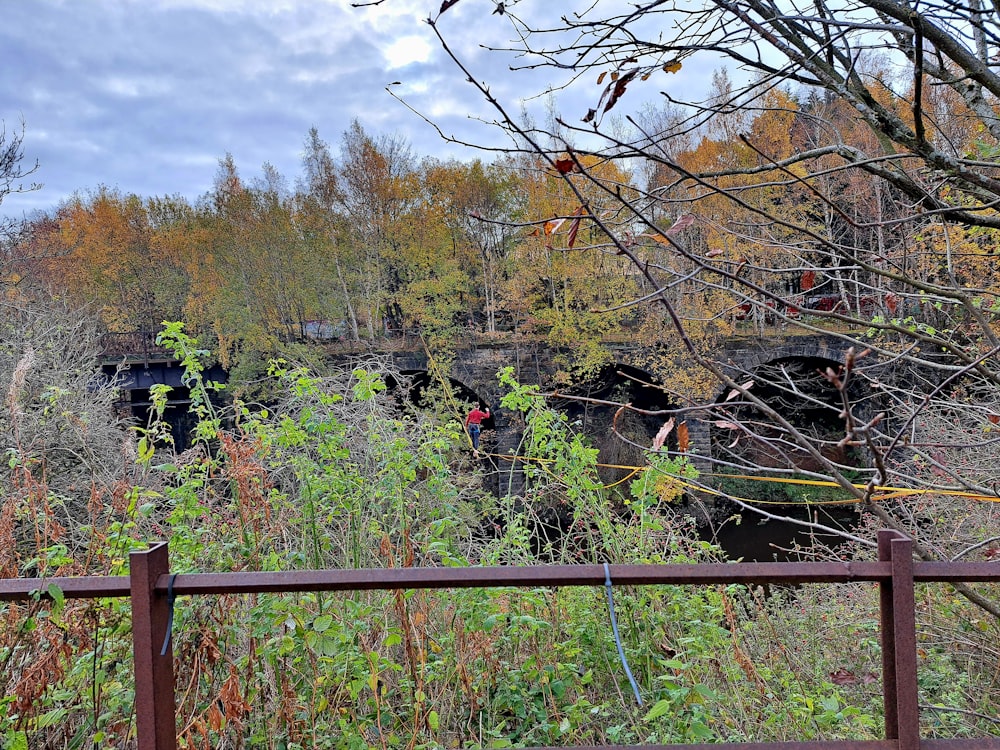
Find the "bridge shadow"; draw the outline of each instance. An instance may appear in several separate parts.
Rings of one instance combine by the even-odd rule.
[[[755,404],[728,390],[715,399],[716,417],[709,424],[711,454],[715,467],[709,481],[716,490],[791,521],[770,520],[722,499],[716,501],[716,510],[702,534],[720,545],[730,557],[753,561],[794,558],[798,550],[818,545],[835,546],[841,539],[833,534],[815,534],[794,521],[813,521],[835,529],[848,530],[857,524],[858,512],[849,493],[840,488],[812,483],[810,475],[828,475],[827,461],[849,476],[859,476],[868,468],[861,450],[845,441],[844,399],[853,404],[863,404],[869,396],[862,381],[857,379],[842,392],[825,373],[839,374],[842,365],[836,360],[818,356],[782,356],[762,363],[742,373],[751,393],[779,414],[795,430],[807,436],[820,455],[819,459],[798,445],[788,430]],[[768,477],[784,481],[768,482]]]
[[[579,430],[590,437],[599,452],[599,476],[605,484],[614,484],[632,475],[633,467],[647,465],[646,452],[676,406],[662,387],[662,383],[644,370],[627,364],[615,363],[602,368],[592,379],[558,391],[551,404],[564,413]],[[677,430],[671,430],[663,447],[668,450],[678,450]],[[621,404],[628,404],[636,409],[621,409]]]

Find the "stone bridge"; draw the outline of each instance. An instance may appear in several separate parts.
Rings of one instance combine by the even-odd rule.
[[[539,343],[479,343],[459,350],[447,373],[456,400],[463,405],[473,403],[489,406],[494,414],[484,433],[484,453],[494,454],[492,475],[499,491],[523,489],[523,480],[514,461],[495,460],[495,456],[517,454],[524,428],[518,416],[500,409],[501,392],[496,373],[509,366],[520,383],[538,385],[545,393],[556,390],[557,352]],[[715,357],[735,380],[740,382],[778,363],[790,363],[809,375],[842,364],[849,344],[834,335],[731,339]],[[663,410],[677,407],[658,386],[657,379],[643,367],[652,350],[626,345],[611,346],[615,361],[595,376],[592,382],[574,385],[567,393],[612,402],[629,402],[642,409]],[[182,428],[185,395],[177,364],[165,353],[146,350],[140,357],[125,358],[125,368],[118,373],[118,382],[127,398],[123,401],[136,415],[149,404],[148,390],[155,382],[176,386],[171,404],[176,410]],[[612,438],[611,424],[616,408],[567,400],[560,406],[581,429],[594,437],[601,450],[601,463],[619,466],[643,464],[642,449]],[[355,365],[391,360],[391,368],[419,388],[437,380],[437,368],[425,352],[411,348],[377,355],[332,352],[332,359]],[[689,413],[687,423],[690,439],[689,452],[696,465],[705,471],[713,451],[710,424]],[[665,418],[632,414],[618,423],[619,432],[625,432],[638,445],[649,445]],[[122,353],[116,352],[106,360],[105,372],[110,374],[122,366]],[[628,471],[608,468],[601,469],[606,482],[622,478]],[[211,379],[225,380],[224,372],[209,372]],[[868,366],[878,367],[877,361],[865,360]],[[718,398],[723,399],[726,391],[719,389]]]
[[[504,367],[512,367],[518,382],[540,386],[544,392],[556,392],[557,352],[540,345],[482,344],[459,350],[447,374],[458,401],[489,406],[495,416],[484,435],[489,452],[502,455],[516,454],[524,429],[519,419],[500,408],[501,393],[496,374]],[[763,383],[768,379],[770,368],[781,366],[811,377],[830,366],[835,370],[844,362],[849,343],[833,334],[766,339],[752,338],[730,340],[715,358],[735,381],[742,382],[756,374]],[[612,346],[614,361],[590,382],[577,385],[563,392],[602,400],[628,402],[645,409],[669,409],[677,406],[658,386],[658,380],[643,367],[652,351],[632,346]],[[617,466],[644,464],[641,450],[611,438],[611,424],[616,408],[580,404],[566,400],[562,408],[594,438],[601,449],[600,462]],[[712,427],[695,413],[688,415],[689,451],[696,466],[708,471],[712,454]],[[434,380],[435,365],[424,352],[409,351],[392,354],[392,363],[399,373],[413,378]],[[648,445],[664,421],[663,417],[628,415],[632,422],[626,429],[637,444]],[[524,487],[513,463],[500,460],[495,467],[499,490]],[[627,471],[604,468],[601,475],[609,482],[622,478]],[[867,368],[880,367],[874,356],[863,360]],[[726,390],[719,387],[718,400],[724,399]],[[867,416],[863,404],[861,417]]]
[[[501,395],[496,374],[504,367],[513,367],[518,382],[536,385],[547,391],[555,390],[556,351],[541,345],[480,344],[458,350],[448,374],[451,380],[477,395],[483,404],[498,408]],[[728,342],[717,358],[736,380],[770,363],[782,360],[821,360],[832,365],[842,364],[849,344],[834,334],[773,339],[734,339]],[[613,345],[614,366],[623,366],[637,374],[642,373],[648,382],[655,382],[655,377],[642,370],[651,350],[635,346]],[[402,373],[429,372],[434,366],[423,351],[404,351],[391,354],[393,365]]]

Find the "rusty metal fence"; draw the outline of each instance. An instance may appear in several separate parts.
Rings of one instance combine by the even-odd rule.
[[[668,745],[641,747],[701,750],[728,747],[743,750],[1000,750],[1000,738],[956,739],[920,739],[919,722],[915,604],[915,583],[1000,582],[1000,563],[914,562],[911,541],[893,531],[879,532],[877,562],[814,562],[640,565],[569,565],[517,567],[424,568],[171,574],[166,542],[130,554],[130,576],[0,580],[0,600],[26,600],[45,590],[45,584],[57,583],[66,598],[130,597],[132,610],[136,729],[139,750],[177,750],[172,646],[169,638],[171,599],[177,596],[298,592],[509,587],[604,586],[608,572],[616,585],[792,584],[873,582],[879,585],[885,739]]]

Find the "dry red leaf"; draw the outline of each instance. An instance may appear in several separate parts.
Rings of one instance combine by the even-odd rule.
[[[245,714],[251,710],[251,706],[244,697],[240,689],[240,682],[235,667],[231,666],[229,675],[220,692],[219,699],[225,715],[234,721],[239,722]]]
[[[604,107],[604,113],[610,111],[625,92],[628,84],[635,76],[639,71],[636,69],[623,74],[614,81],[614,86],[611,92],[611,95]]]
[[[663,447],[667,437],[674,427],[675,421],[673,417],[671,417],[663,424],[652,441],[651,450],[658,451]]]
[[[554,166],[559,174],[566,174],[572,172],[576,167],[575,162],[569,158],[564,159],[556,159],[554,162]]]
[[[680,452],[685,453],[689,450],[690,444],[689,430],[686,422],[681,422],[677,427],[678,449]]]
[[[663,235],[670,236],[676,234],[693,225],[695,221],[694,215],[690,214],[686,214],[676,220],[669,228],[664,231]]]
[[[575,218],[572,222],[568,233],[567,244],[568,248],[573,248],[576,240],[580,224],[580,218]]]
[[[858,680],[854,673],[844,668],[839,668],[829,674],[832,682],[837,685],[846,685],[857,684]]]
[[[215,703],[212,703],[207,710],[207,715],[208,723],[211,729],[216,732],[221,731],[225,718]]]
[[[580,225],[582,216],[584,212],[584,206],[579,206],[574,213],[574,218],[569,229],[567,243],[569,248],[573,247],[575,243]]]
[[[725,399],[727,402],[732,400],[742,393],[739,389],[732,389],[727,395]],[[750,380],[743,384],[741,387],[744,391],[750,389],[754,385],[754,381]]]

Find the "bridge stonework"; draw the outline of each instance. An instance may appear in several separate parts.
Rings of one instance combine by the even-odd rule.
[[[512,367],[517,381],[550,390],[555,388],[554,377],[558,369],[555,350],[543,346],[481,345],[459,350],[447,375],[475,392],[492,408],[498,408],[501,395],[496,373],[505,367]],[[733,339],[719,353],[717,359],[735,379],[769,363],[783,359],[821,359],[843,364],[850,343],[834,334],[771,339]],[[612,350],[616,365],[625,365],[643,370],[656,347],[617,346]],[[394,366],[400,371],[429,371],[433,365],[424,352],[398,352],[392,358]]]
[[[833,334],[819,334],[809,336],[784,337],[773,339],[735,339],[728,342],[719,358],[735,374],[750,372],[762,366],[780,359],[805,358],[825,359],[842,364],[852,343]]]
[[[557,371],[556,351],[539,345],[523,346],[497,344],[467,348],[457,351],[446,376],[477,395],[482,403],[489,405],[496,415],[493,449],[498,454],[515,454],[523,433],[523,424],[518,417],[500,408],[501,391],[496,374],[503,368],[511,366],[519,383],[539,386],[544,392],[556,389],[554,378]],[[739,382],[765,365],[781,360],[822,360],[833,366],[844,363],[850,344],[843,338],[832,334],[766,339],[752,338],[732,340],[718,352],[716,359],[726,373]],[[709,471],[711,464],[711,424],[694,413],[688,417],[689,450],[692,461],[701,471]],[[616,366],[628,366],[642,370],[653,352],[651,348],[617,346],[612,350]],[[434,365],[423,352],[407,352],[393,355],[393,364],[401,372],[433,372]],[[523,487],[523,478],[517,479],[510,467],[499,467],[498,490]],[[867,366],[875,364],[872,358],[865,360]],[[726,390],[720,386],[719,398]],[[650,375],[649,382],[657,382]]]
[[[490,440],[494,451],[503,455],[516,453],[524,430],[520,418],[500,409],[501,390],[496,373],[511,366],[517,380],[523,384],[539,386],[543,391],[555,390],[556,384],[554,378],[558,370],[557,351],[536,343],[516,343],[477,344],[458,350],[444,374],[458,385],[465,396],[472,392],[496,414],[496,429]],[[850,343],[834,334],[812,336],[732,339],[720,350],[715,358],[734,379],[740,380],[766,364],[779,360],[800,359],[817,359],[843,364]],[[392,368],[401,373],[426,373],[432,378],[437,377],[439,366],[425,352],[410,350],[370,357],[362,355],[333,355],[331,359],[360,366],[371,366],[389,358]],[[124,391],[140,391],[154,382],[174,383],[180,371],[169,357],[160,355],[154,363],[147,351],[141,363],[129,370],[120,384]],[[708,470],[711,453],[710,424],[694,414],[688,418],[691,457],[699,469]],[[655,349],[633,346],[614,346],[615,366],[629,366],[645,372],[645,364]],[[507,465],[506,476],[498,478],[501,488],[524,486]],[[866,368],[877,363],[873,357],[864,360]],[[105,369],[109,377],[113,374],[114,366],[110,364]],[[647,381],[656,383],[651,375]],[[720,397],[726,392],[720,387]]]

